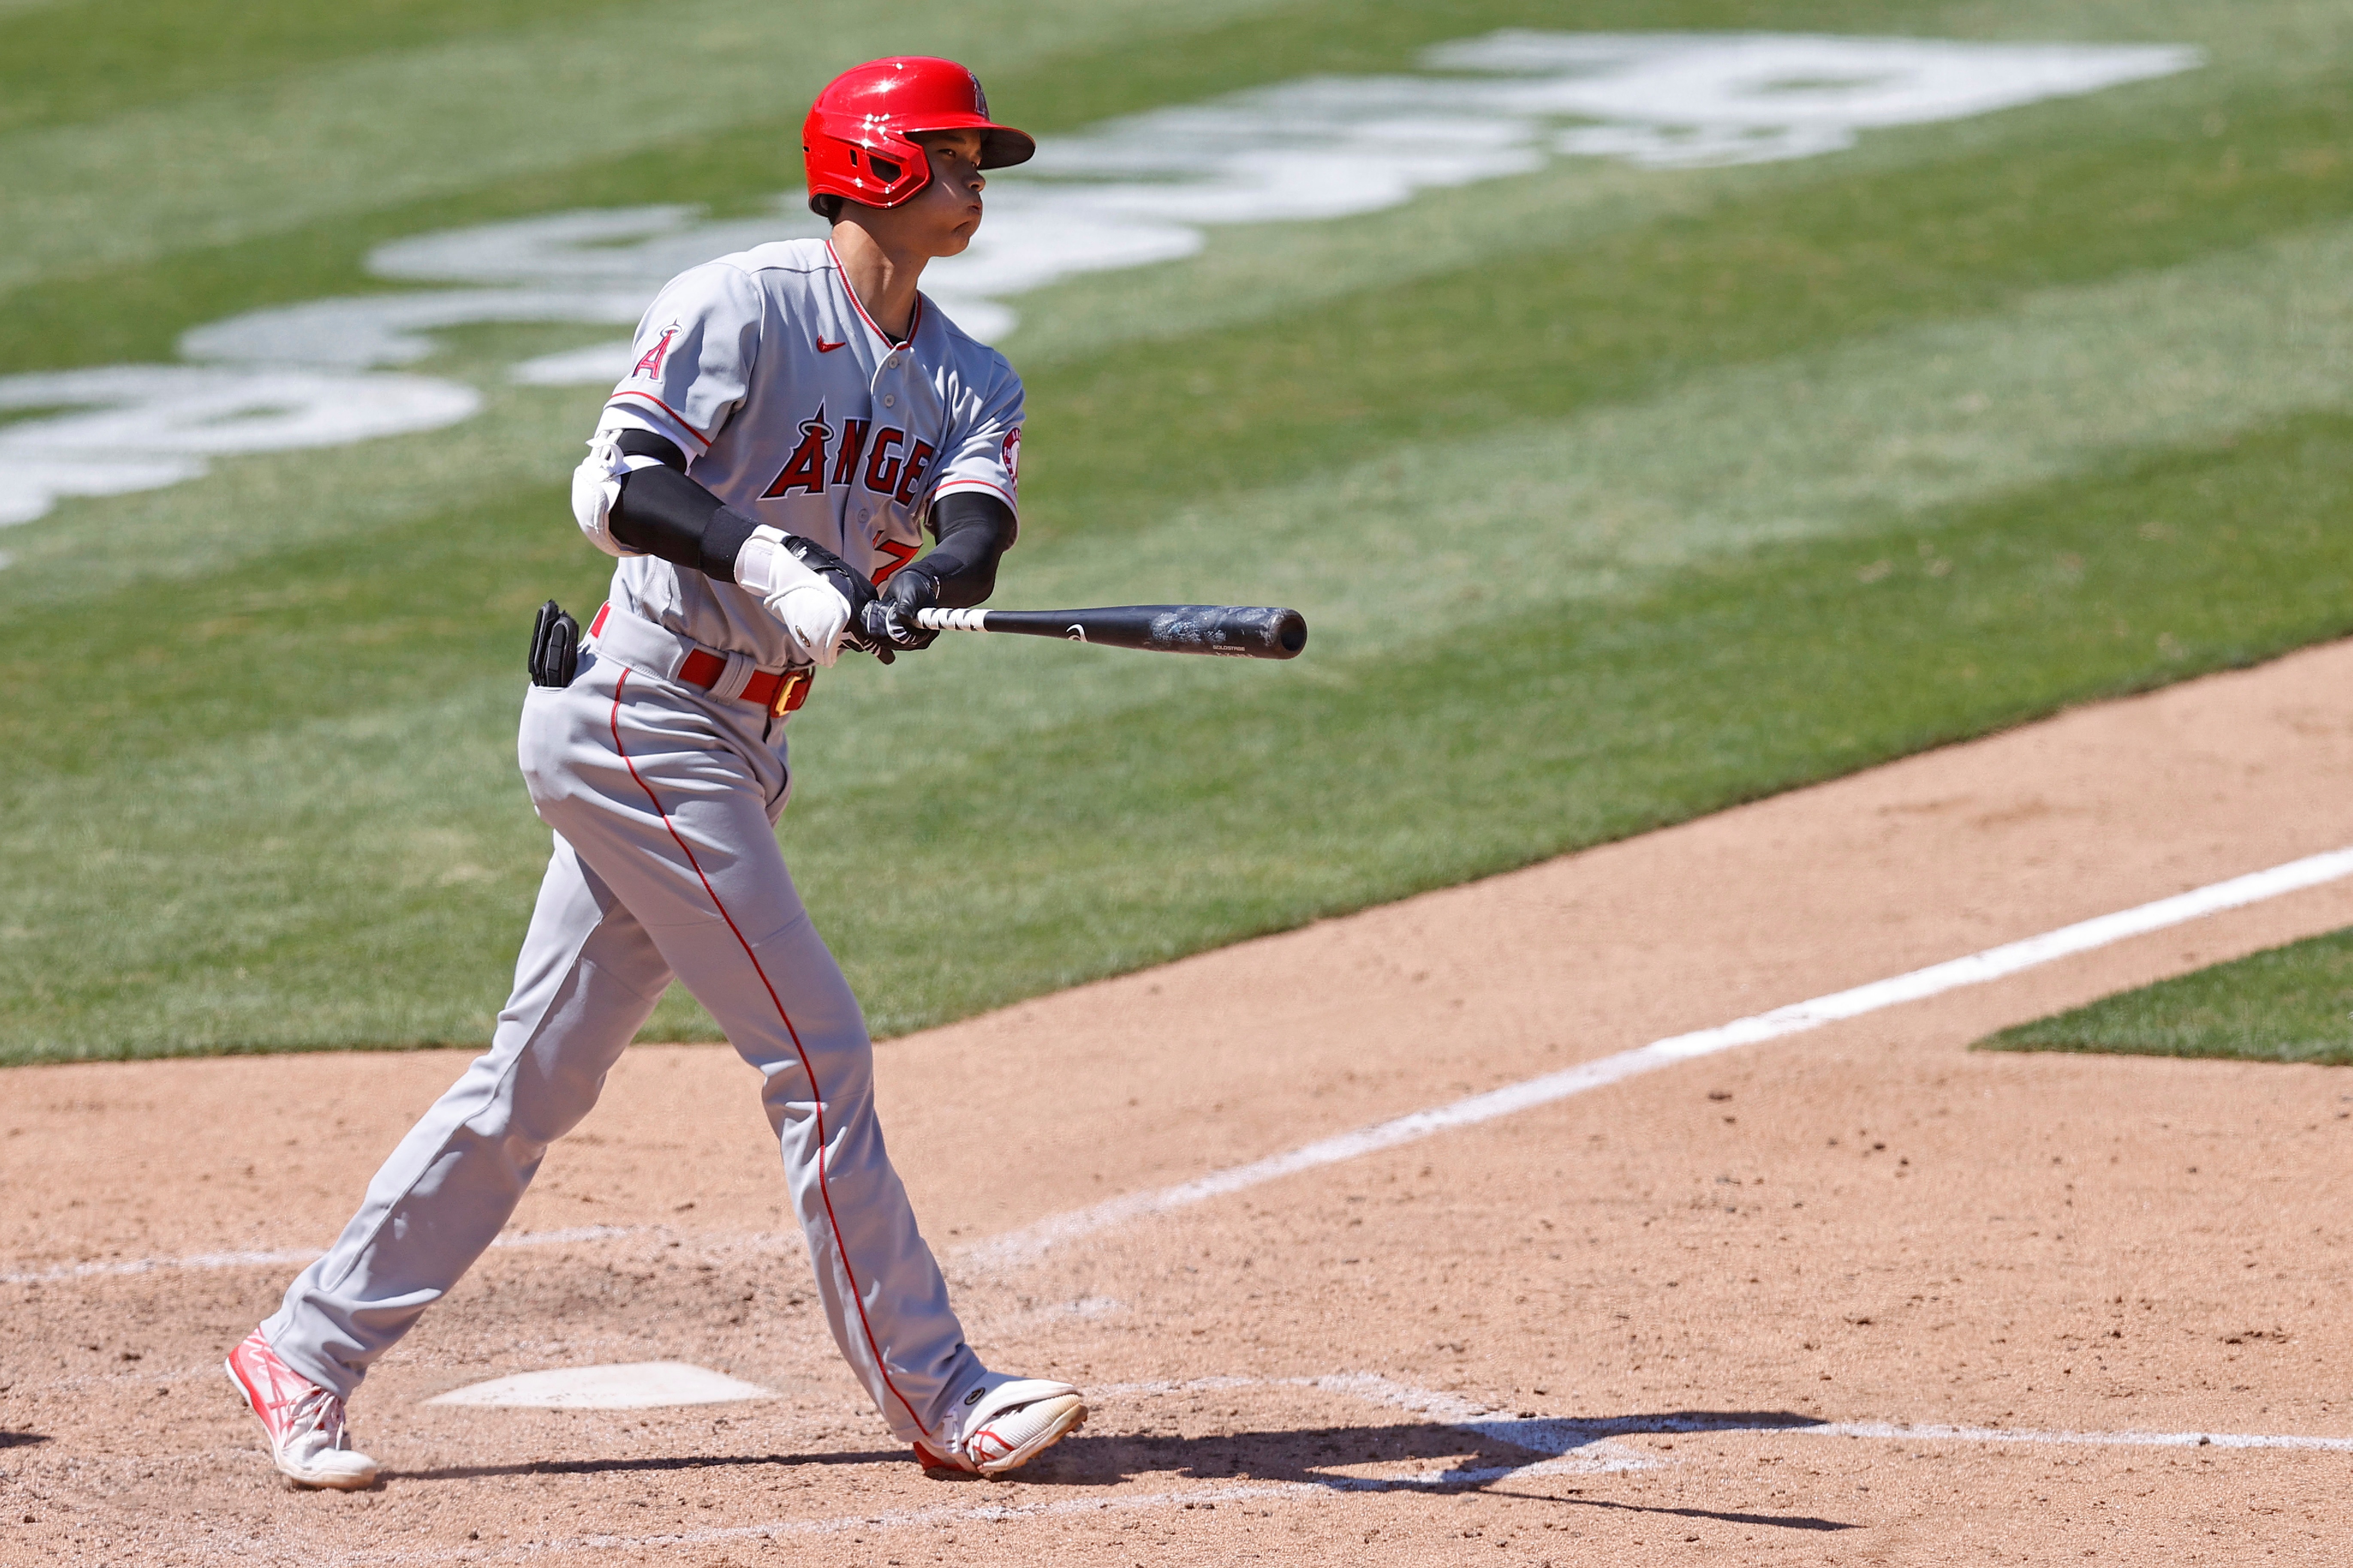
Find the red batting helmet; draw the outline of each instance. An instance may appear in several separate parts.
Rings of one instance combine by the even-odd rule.
[[[920,132],[975,130],[984,138],[980,167],[990,168],[1019,163],[1033,156],[1036,143],[1030,135],[992,121],[982,86],[966,68],[944,58],[903,57],[869,62],[839,75],[819,93],[805,122],[802,141],[812,209],[822,195],[837,195],[873,207],[892,208],[915,195],[930,180],[929,158],[910,136]]]

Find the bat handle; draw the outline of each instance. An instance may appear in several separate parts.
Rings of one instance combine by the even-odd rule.
[[[951,609],[928,607],[917,610],[914,616],[915,623],[921,629],[934,631],[948,630],[978,632],[987,630],[987,611],[978,608]]]

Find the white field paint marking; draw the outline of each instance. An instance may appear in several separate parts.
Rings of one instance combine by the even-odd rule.
[[[1789,1416],[1696,1414],[1605,1418],[1512,1416],[1463,1395],[1406,1385],[1376,1373],[1348,1373],[1319,1376],[1265,1379],[1232,1376],[1096,1386],[1089,1392],[1097,1398],[1162,1396],[1187,1393],[1219,1393],[1260,1386],[1313,1387],[1407,1411],[1462,1431],[1556,1458],[1611,1438],[1648,1435],[1762,1434],[1875,1439],[2114,1447],[2209,1447],[2237,1450],[2353,1452],[2353,1437],[2206,1432],[2078,1431],[1893,1422],[1832,1422]]]
[[[1077,275],[1168,262],[1198,253],[1213,226],[1331,220],[1397,207],[1419,192],[1534,173],[1556,154],[1605,156],[1658,168],[1783,161],[1843,149],[1862,129],[1951,120],[2191,69],[2198,51],[2165,46],[2005,45],[1792,35],[1598,35],[1509,30],[1427,51],[1423,75],[1312,78],[1109,121],[1080,135],[1045,138],[1033,163],[996,176],[988,218],[967,252],[927,269],[928,291],[969,331],[996,340],[1017,324],[1006,300]],[[429,235],[378,247],[369,267],[386,279],[475,286],[444,297],[451,320],[543,319],[565,289],[605,310],[614,292],[643,300],[688,265],[768,241],[824,232],[797,194],[778,197],[776,216],[695,226],[696,209],[672,205],[582,211]],[[181,346],[192,357],[305,357],[341,366],[406,362],[420,350],[401,296],[370,296],[253,313],[192,335]],[[628,347],[617,343],[526,361],[514,374],[526,383],[614,383],[628,371]],[[372,356],[397,345],[400,359]]]
[[[560,1368],[511,1375],[461,1387],[426,1400],[427,1405],[550,1409],[642,1409],[714,1405],[774,1397],[772,1391],[709,1369],[675,1361]]]
[[[2353,875],[2353,847],[2316,855],[1918,970],[1695,1032],[1680,1035],[1156,1190],[1132,1194],[1044,1220],[975,1246],[963,1258],[981,1267],[1000,1267],[1031,1261],[1056,1246],[1115,1226],[1186,1207],[1278,1179],[1542,1106],[1683,1062],[1798,1033],[2008,975],[2221,911],[2246,906]]]
[[[1045,139],[1033,163],[996,180],[987,220],[968,253],[930,269],[931,294],[967,330],[993,341],[1017,325],[1008,300],[1072,276],[1174,261],[1199,252],[1216,225],[1328,220],[1398,207],[1419,192],[1531,174],[1557,155],[1603,157],[1663,169],[1815,157],[1850,146],[1862,130],[1954,120],[2193,69],[2200,52],[2171,46],[2028,45],[1774,34],[1578,34],[1510,29],[1429,49],[1418,75],[1315,77],[1108,121],[1082,134]],[[0,527],[45,516],[58,499],[156,489],[200,476],[208,454],[327,446],[444,426],[478,412],[480,395],[452,382],[380,373],[428,356],[439,329],[505,321],[627,325],[675,274],[720,255],[824,230],[796,193],[766,216],[712,223],[678,205],[569,212],[416,237],[372,251],[368,268],[389,280],[467,287],[322,300],[244,313],[185,333],[180,353],[218,369],[150,364],[0,377],[0,409],[103,409],[0,425],[0,460],[14,481],[0,501]],[[612,384],[630,366],[628,345],[616,342],[533,358],[512,369],[525,384]]]
[[[27,522],[45,514],[59,497],[109,495],[161,488],[201,476],[212,456],[333,446],[453,425],[479,411],[484,400],[473,388],[422,376],[280,368],[132,365],[0,377],[0,411],[69,407],[79,412],[0,424],[0,468],[10,479],[0,493],[0,526]]]
[[[2130,938],[2353,876],[2353,847],[2308,857],[1894,977],[1644,1046],[1160,1189],[1118,1197],[976,1244],[955,1255],[975,1267],[1004,1267],[1030,1262],[1061,1243],[1287,1176],[1537,1107],[1684,1061],[1810,1029],[1954,989],[1988,982]],[[218,1268],[311,1261],[316,1252],[212,1253],[170,1258],[84,1263],[0,1276],[1,1284],[144,1273],[158,1268]],[[493,1247],[526,1247],[623,1237],[665,1231],[660,1226],[594,1226],[500,1237]],[[772,1237],[742,1238],[765,1246]]]
[[[1990,1427],[1884,1423],[1830,1423],[1782,1428],[1799,1435],[1879,1439],[2072,1446],[2206,1447],[2238,1450],[2274,1450],[2353,1453],[2353,1437],[2193,1432],[2135,1432],[2019,1431]]]
[[[1646,1429],[1635,1426],[1625,1431],[1598,1431],[1591,1424],[1555,1418],[1509,1416],[1459,1395],[1419,1389],[1372,1373],[1348,1373],[1296,1381],[1326,1391],[1346,1394],[1422,1415],[1464,1432],[1548,1457],[1553,1462],[1541,1468],[1547,1473],[1568,1471],[1614,1472],[1650,1467],[1652,1462],[1646,1455],[1609,1447],[1609,1439]]]
[[[235,1251],[133,1259],[99,1260],[35,1270],[0,1273],[0,1284],[42,1283],[100,1277],[134,1276],[162,1269],[209,1270],[264,1267],[305,1267],[322,1255],[317,1248],[272,1251]],[[538,1232],[502,1233],[490,1244],[493,1248],[531,1247],[608,1240],[661,1231],[664,1227],[594,1226]]]

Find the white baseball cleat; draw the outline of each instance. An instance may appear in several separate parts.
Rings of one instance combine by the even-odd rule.
[[[348,1447],[343,1399],[311,1383],[281,1361],[258,1329],[231,1352],[224,1367],[266,1429],[276,1468],[301,1486],[343,1489],[363,1489],[374,1483],[379,1468],[373,1458]]]
[[[1014,1378],[1007,1374],[989,1373],[965,1397],[961,1434],[946,1455],[923,1444],[915,1445],[915,1455],[926,1468],[947,1468],[994,1476],[1016,1469],[1083,1424],[1089,1412],[1076,1387],[1052,1380]]]

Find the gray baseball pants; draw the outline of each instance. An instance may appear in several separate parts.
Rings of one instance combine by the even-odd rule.
[[[551,1142],[577,1124],[673,976],[708,1007],[741,1056],[763,1075],[762,1101],[779,1142],[792,1200],[813,1258],[817,1287],[838,1346],[899,1439],[941,1447],[957,1430],[951,1413],[985,1372],[949,1304],[944,1282],[887,1154],[874,1108],[871,1046],[857,1002],[797,896],[773,831],[788,788],[782,722],[753,704],[721,700],[669,678],[693,644],[616,612],[569,688],[529,690],[518,750],[534,806],[557,837],[494,1041],[395,1149],[331,1251],[299,1275],[262,1331],[282,1360],[318,1384],[348,1397],[374,1362],[455,1284],[507,1223]]]

